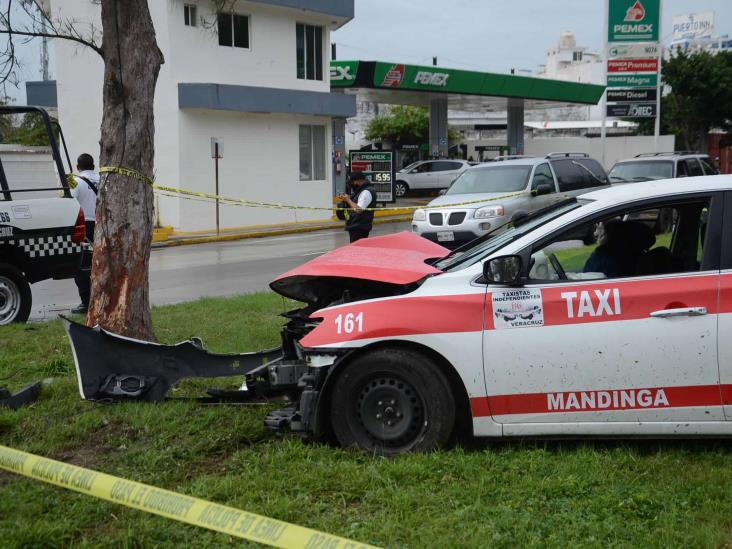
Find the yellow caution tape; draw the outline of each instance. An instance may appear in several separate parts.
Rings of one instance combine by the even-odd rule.
[[[107,173],[114,173],[120,175],[137,179],[150,185],[154,185],[154,180],[143,174],[135,170],[127,168],[116,166],[106,166],[104,167],[100,167],[99,172],[100,174]]]
[[[154,180],[134,170],[121,167],[101,167],[98,173],[114,173],[134,178],[149,184],[157,191],[166,196],[176,196],[211,201],[218,201],[228,205],[277,209],[320,211],[343,211],[350,212],[354,209],[333,206],[327,207],[304,206],[280,203],[255,201],[190,190],[181,188],[156,184]],[[380,207],[362,209],[362,211],[397,211],[423,209],[438,209],[452,208],[503,200],[531,194],[531,191],[522,191],[494,197],[453,203],[436,205]],[[76,184],[74,178],[75,174],[69,174],[69,185],[72,189]]]
[[[326,547],[336,549],[366,549],[372,546],[307,528],[166,490],[17,450],[0,445],[0,468],[18,474],[139,510],[255,542],[283,548],[307,548]]]
[[[154,184],[154,189],[157,190],[189,197],[195,197],[208,200],[217,200],[232,205],[237,205],[253,207],[262,207],[278,209],[333,211],[341,210],[346,211],[352,211],[352,208],[324,207],[303,206],[279,203],[261,202],[224,196],[172,187]],[[416,210],[417,209],[438,209],[450,208],[496,201],[530,194],[530,191],[522,191],[496,197],[472,200],[454,203],[429,206],[407,206],[385,207],[369,208],[363,209],[369,211],[402,211],[406,209]]]

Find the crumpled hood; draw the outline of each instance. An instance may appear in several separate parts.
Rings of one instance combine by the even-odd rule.
[[[313,302],[318,299],[318,288],[322,288],[323,278],[334,279],[348,279],[398,285],[403,285],[416,282],[428,275],[440,273],[440,270],[425,263],[426,259],[442,257],[449,253],[448,249],[408,231],[364,239],[326,253],[276,278],[270,285],[271,289],[280,294],[300,301]]]
[[[455,208],[466,209],[476,209],[486,205],[501,204],[495,199],[512,193],[507,192],[501,192],[499,193],[481,193],[459,194],[448,194],[439,196],[431,201],[428,205],[430,208],[437,206],[442,207],[453,204],[458,204],[468,202],[472,203],[462,206],[455,206]],[[482,199],[487,202],[481,204]]]

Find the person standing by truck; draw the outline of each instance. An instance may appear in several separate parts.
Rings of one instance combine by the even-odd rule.
[[[87,240],[93,245],[94,236],[96,203],[100,178],[95,169],[93,157],[87,153],[82,153],[77,160],[77,173],[74,177],[75,184],[71,190],[71,194],[79,203],[84,213]],[[76,314],[84,314],[88,312],[91,284],[91,267],[92,253],[84,253],[82,263],[75,277],[75,282],[77,286],[81,303],[70,312]]]
[[[376,202],[376,193],[371,183],[362,172],[355,171],[350,174],[350,182],[353,190],[351,195],[345,194],[341,194],[338,198],[341,200],[351,209],[346,220],[345,229],[349,234],[350,242],[353,243],[360,239],[368,237],[373,225],[374,212],[372,209]]]

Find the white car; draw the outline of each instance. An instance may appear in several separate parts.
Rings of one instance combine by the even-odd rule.
[[[316,435],[331,433],[340,444],[385,454],[428,450],[445,445],[460,428],[477,437],[550,436],[732,436],[732,338],[732,327],[732,175],[649,182],[608,188],[565,200],[488,235],[456,253],[408,232],[373,238],[332,251],[279,277],[271,286],[277,292],[310,304],[292,314],[283,334],[286,350],[283,370],[301,362],[301,395],[292,408],[278,413],[276,425]],[[600,242],[587,246],[577,236],[602,223],[605,229]],[[657,223],[665,209],[672,209],[674,222],[669,232],[659,233]]]
[[[713,165],[711,158],[707,155],[691,151],[680,151],[676,152],[664,152],[639,154],[632,158],[618,161],[609,172],[609,179],[614,183],[619,183],[643,181],[655,179],[664,179],[699,176],[704,175],[718,175],[718,171]]]
[[[553,153],[543,157],[517,157],[474,166],[464,170],[445,193],[431,201],[426,207],[414,210],[411,229],[421,236],[449,248],[454,248],[464,244],[519,216],[530,214],[570,195],[575,196],[608,184],[608,179],[600,163],[583,153]],[[592,232],[583,238],[589,242]]]
[[[395,176],[394,192],[397,197],[404,197],[409,190],[434,190],[447,189],[455,178],[474,163],[462,160],[444,160],[429,160],[416,162],[398,171]]]

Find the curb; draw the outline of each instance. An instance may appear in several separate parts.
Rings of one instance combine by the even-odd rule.
[[[269,230],[252,231],[244,233],[184,238],[160,241],[152,243],[152,248],[163,248],[187,245],[200,244],[218,242],[226,242],[254,238],[261,238],[271,236],[278,236],[327,230],[334,230],[343,229],[342,225],[315,225],[317,226],[297,227],[293,227]],[[383,224],[387,223],[411,221],[412,217],[410,211],[410,215],[396,216],[388,218],[374,218],[373,224]]]

